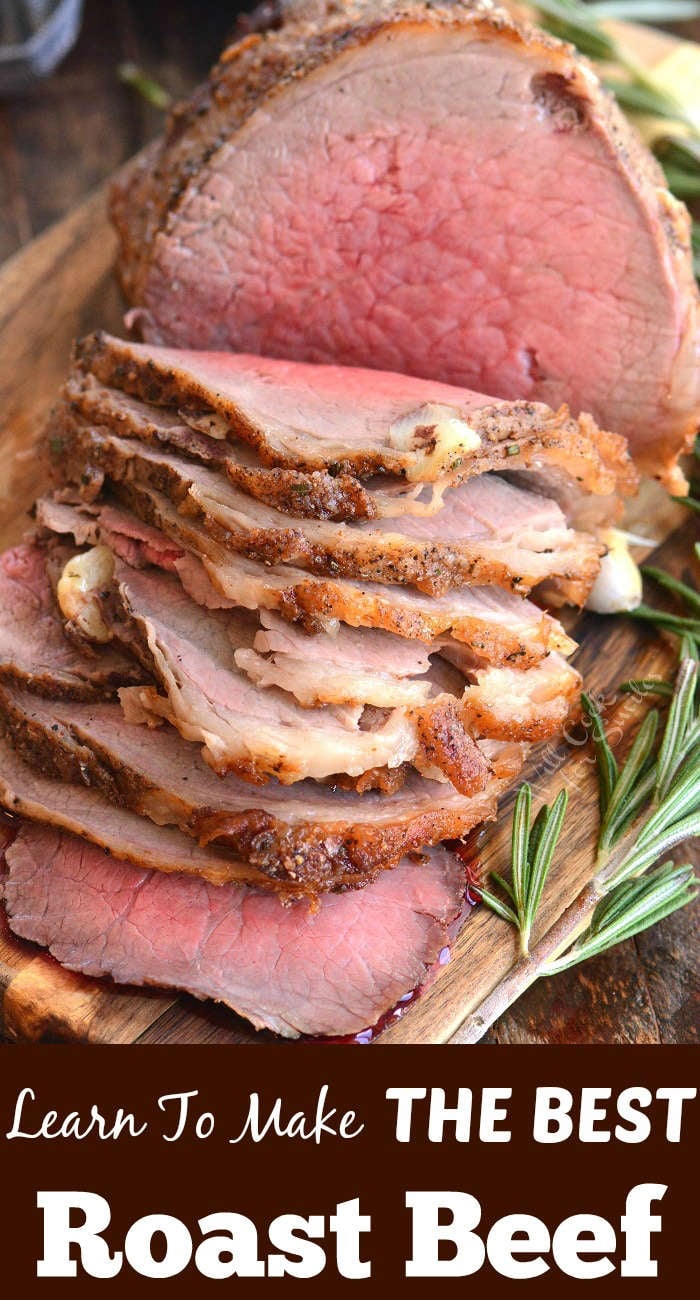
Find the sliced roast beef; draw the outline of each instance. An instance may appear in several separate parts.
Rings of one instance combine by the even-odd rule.
[[[232,555],[210,538],[197,523],[178,513],[166,497],[150,489],[130,490],[142,514],[158,527],[148,526],[128,511],[111,507],[67,506],[47,497],[37,503],[37,518],[49,531],[71,535],[78,544],[104,542],[134,567],[152,563],[177,572],[188,594],[199,604],[212,609],[238,607],[277,610],[287,621],[297,622],[311,633],[335,630],[339,622],[352,627],[380,628],[408,638],[429,642],[447,634],[488,662],[529,665],[537,662],[552,649],[569,655],[576,646],[558,622],[528,601],[494,587],[465,587],[435,599],[394,586],[367,583],[360,585],[341,578],[317,578],[291,566],[263,566],[242,556]],[[173,545],[191,549],[173,552]]]
[[[136,437],[148,442],[172,447],[196,460],[220,468],[234,484],[255,497],[293,516],[336,519],[371,518],[378,514],[377,496],[366,489],[357,477],[344,472],[306,471],[289,467],[272,467],[261,463],[255,453],[241,444],[232,453],[223,439],[213,435],[215,417],[185,408],[166,410],[146,404],[117,390],[102,386],[90,374],[71,377],[63,392],[64,405],[57,406],[52,418],[53,440],[60,439],[61,429],[71,412],[103,428],[110,429],[123,437]]]
[[[417,644],[382,632],[342,628],[333,636],[324,633],[311,639],[273,615],[263,616],[264,629],[255,636],[253,647],[236,650],[235,661],[261,687],[278,686],[307,706],[335,703],[389,704],[418,703],[442,688],[460,696],[462,715],[468,717],[474,734],[528,741],[542,740],[562,728],[582,690],[579,674],[560,656],[553,653],[529,671],[485,666],[466,648],[447,642],[446,657],[461,670],[457,683],[441,686],[439,678],[440,660],[429,661],[426,646],[420,656],[409,652]]]
[[[129,627],[138,629],[145,657],[164,693],[149,687],[120,692],[129,720],[150,723],[163,718],[176,727],[184,738],[201,743],[205,759],[220,773],[231,771],[255,783],[275,777],[284,785],[307,778],[325,779],[339,772],[356,778],[373,769],[398,769],[407,762],[430,776],[443,774],[465,795],[485,788],[490,762],[454,713],[455,699],[442,694],[421,708],[366,711],[358,723],[356,715],[344,717],[329,709],[305,709],[279,689],[259,690],[235,664],[231,613],[203,612],[168,574],[134,570],[118,562],[115,575]],[[441,744],[425,740],[424,727],[435,724],[442,713],[450,737]]]
[[[5,905],[13,932],[48,948],[64,966],[94,976],[109,976],[120,983],[162,985],[226,1003],[258,1027],[266,1027],[282,1035],[350,1035],[374,1024],[408,992],[429,979],[463,914],[465,879],[459,860],[444,848],[432,850],[425,864],[407,860],[362,891],[328,896],[314,913],[304,903],[282,908],[276,898],[235,886],[216,887],[193,879],[137,870],[126,862],[109,858],[83,841],[50,829],[25,826],[6,853]]]
[[[40,546],[21,545],[4,552],[0,557],[0,679],[22,682],[37,692],[61,693],[73,699],[89,699],[114,695],[119,687],[145,680],[145,674],[132,659],[113,647],[105,648],[97,655],[77,647],[67,638],[56,608],[46,569],[46,554]]]
[[[176,112],[164,137],[114,187],[113,213],[121,241],[121,275],[147,339],[182,347],[229,349],[297,360],[377,367],[442,380],[508,399],[524,398],[591,412],[601,425],[628,436],[641,465],[678,489],[684,482],[674,463],[700,418],[699,316],[686,211],[669,193],[662,173],[586,62],[567,46],[493,8],[459,0],[442,6],[426,0],[355,0],[347,4],[306,5],[278,30],[251,34],[228,50],[205,88]]]
[[[0,722],[22,759],[52,778],[96,787],[113,805],[124,807],[161,825],[174,826],[204,843],[224,844],[234,855],[275,880],[296,882],[310,893],[364,884],[375,870],[393,866],[404,854],[444,840],[458,838],[495,815],[496,799],[506,783],[517,775],[523,759],[519,745],[501,749],[497,764],[500,777],[490,780],[483,792],[467,799],[449,785],[408,773],[403,786],[388,799],[370,790],[362,796],[308,781],[288,788],[272,782],[254,791],[232,774],[219,779],[201,759],[195,747],[184,742],[172,728],[151,729],[126,723],[119,705],[107,702],[92,704],[41,699],[16,686],[0,686]]]
[[[575,422],[564,407],[555,413],[538,403],[498,403],[464,390],[376,371],[288,363],[261,358],[152,349],[100,335],[81,342],[77,360],[88,373],[75,372],[64,389],[64,402],[54,411],[54,428],[75,414],[115,433],[174,448],[223,471],[236,486],[293,516],[347,519],[437,512],[449,486],[489,471],[517,468],[521,475],[535,471],[544,478],[549,471],[569,484],[570,497],[601,496],[600,513],[609,520],[619,511],[618,493],[632,492],[637,481],[622,438],[600,431],[587,416]],[[138,400],[133,393],[153,394],[157,376],[162,380],[165,409]],[[391,476],[364,487],[356,477],[380,469]],[[127,387],[128,395],[99,383],[91,368]],[[275,469],[256,463],[255,452]],[[420,491],[427,481],[433,491]]]
[[[388,521],[362,521],[335,523],[323,520],[295,520],[236,489],[221,475],[170,453],[86,427],[77,430],[66,448],[66,466],[79,482],[87,468],[106,475],[113,484],[137,482],[165,493],[184,511],[198,516],[205,531],[226,548],[269,564],[290,564],[317,572],[389,583],[409,584],[432,595],[441,595],[455,586],[490,583],[524,594],[543,581],[560,591],[563,600],[583,604],[599,570],[599,557],[605,549],[591,536],[568,529],[564,515],[555,501],[522,489],[493,474],[484,474],[451,490],[438,516],[402,516],[399,530]]]
[[[99,846],[103,852],[122,858],[137,866],[166,873],[191,873],[218,885],[230,881],[242,881],[260,888],[279,890],[291,897],[307,891],[292,878],[284,877],[277,880],[213,844],[202,848],[194,839],[170,827],[157,825],[152,821],[110,803],[95,789],[46,776],[24,762],[6,737],[0,736],[0,806],[13,815],[53,826],[77,834]]]
[[[382,707],[425,704],[433,692],[429,675],[431,647],[382,631],[341,626],[334,634],[323,633],[311,638],[276,615],[261,611],[262,629],[256,634],[252,647],[236,649],[235,662],[260,687],[276,686],[292,694],[305,708],[327,704],[367,704]]]

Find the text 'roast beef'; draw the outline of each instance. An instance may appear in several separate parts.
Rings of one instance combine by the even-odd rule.
[[[277,30],[251,33],[224,53],[207,86],[173,114],[165,138],[132,165],[115,187],[112,208],[121,242],[121,275],[145,338],[152,343],[253,353],[295,360],[374,367],[452,383],[508,399],[536,399],[590,413],[602,426],[627,436],[641,467],[681,491],[685,480],[674,466],[700,415],[699,315],[686,210],[669,194],[663,174],[586,62],[567,45],[480,3],[371,0],[313,3],[284,6],[286,19]]]

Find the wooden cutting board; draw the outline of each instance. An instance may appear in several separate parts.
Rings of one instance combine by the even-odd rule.
[[[115,241],[106,216],[104,193],[100,192],[0,268],[0,548],[16,542],[30,526],[27,511],[44,485],[40,441],[44,420],[67,369],[72,339],[97,326],[120,333],[123,304],[113,276]],[[145,1035],[152,1042],[190,1043],[201,1042],[257,1043],[274,1040],[268,1033],[257,1034],[226,1009],[164,992],[122,988],[67,972],[36,946],[15,939],[0,913],[0,1027],[7,1037],[22,1041],[136,1042]],[[482,907],[468,921],[436,983],[384,1029],[377,1043],[439,1043],[477,1035],[479,1008],[511,972],[518,956],[512,930]],[[566,832],[541,906],[537,939],[548,932],[590,877],[597,823],[597,790],[590,753],[576,731],[567,739],[543,747],[533,756],[525,774],[535,788],[536,798],[550,801],[564,784],[570,795]],[[615,686],[630,676],[668,675],[675,649],[627,620],[585,616],[571,623],[581,647],[576,660],[590,689],[606,703],[606,716],[620,751],[640,719],[641,709],[629,696],[617,701]],[[660,548],[654,560],[679,575],[686,569],[697,524],[650,484],[635,505],[632,522]],[[512,795],[503,802],[498,826],[488,830],[478,852],[484,869],[507,863]],[[648,67],[656,66],[678,44],[655,32],[628,29],[624,38]],[[469,1016],[469,1035],[459,1029]]]

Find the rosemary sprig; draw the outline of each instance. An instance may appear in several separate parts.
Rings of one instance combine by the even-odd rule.
[[[608,742],[601,713],[589,695],[582,697],[596,753],[599,790],[600,825],[594,881],[585,894],[599,900],[583,934],[560,952],[535,964],[534,978],[558,973],[637,934],[687,904],[698,893],[692,865],[655,864],[678,844],[700,835],[700,702],[698,663],[693,641],[685,639],[669,710],[658,744],[659,716],[655,709],[646,714],[624,764],[619,766]],[[519,930],[522,957],[530,960],[529,937],[564,822],[567,792],[561,791],[551,808],[544,805],[530,826],[532,791],[527,783],[518,791],[512,824],[512,882],[492,873],[509,902],[485,889],[478,890],[484,903]],[[658,687],[669,685],[652,680],[624,684],[664,694]]]
[[[529,784],[523,783],[518,792],[513,817],[511,844],[512,862],[512,885],[494,872],[493,877],[507,895],[512,906],[488,891],[479,889],[482,900],[503,919],[510,921],[519,931],[522,956],[528,956],[531,930],[563,824],[568,798],[566,790],[561,790],[551,807],[543,805],[531,827],[530,822],[532,792]]]
[[[677,615],[651,607],[643,603],[633,610],[626,612],[627,616],[631,617],[640,621],[649,622],[658,629],[668,631],[681,636],[687,633],[694,638],[700,638],[700,620]]]
[[[641,572],[649,579],[680,600],[686,608],[686,613],[680,614],[658,609],[643,602],[633,610],[627,612],[629,617],[654,625],[658,630],[670,632],[681,637],[689,638],[685,652],[686,656],[694,657],[696,652],[696,642],[700,640],[700,592],[664,571],[653,566],[642,566]],[[694,554],[700,561],[700,542],[694,545]],[[688,504],[688,498],[677,498],[681,502]]]
[[[566,790],[560,790],[551,808],[544,803],[531,826],[532,788],[525,782],[519,789],[514,811],[510,845],[513,862],[513,881],[509,882],[492,870],[491,875],[510,900],[509,904],[486,889],[479,887],[479,897],[503,920],[508,920],[520,932],[520,950],[525,958],[530,952],[530,938],[533,921],[537,912],[562,827],[568,798]]]
[[[700,7],[691,0],[686,4],[681,0],[618,0],[613,3],[586,4],[578,0],[534,0],[533,5],[545,28],[560,38],[574,44],[582,53],[599,62],[616,65],[626,73],[627,81],[609,84],[623,106],[633,111],[676,120],[695,131],[695,122],[686,115],[682,104],[671,94],[656,84],[653,78],[637,62],[627,49],[601,23],[611,18],[648,23],[686,20],[699,16]]]
[[[654,140],[653,151],[663,166],[669,187],[677,197],[693,199],[700,195],[700,139],[668,136]]]
[[[602,953],[619,943],[640,933],[692,901],[697,892],[696,881],[692,868],[688,865],[678,867],[670,861],[639,879],[626,881],[603,898],[596,908],[587,931],[562,956],[548,960],[544,973],[551,976]]]
[[[662,570],[652,566],[642,566],[641,571],[644,576],[652,580],[664,589],[679,597],[682,602],[694,613],[700,614],[700,593],[688,585]]]
[[[604,79],[604,84],[613,93],[620,104],[626,111],[683,123],[686,126],[694,129],[695,123],[686,113],[681,104],[665,91],[657,87],[649,80],[642,80],[640,72],[635,77],[625,80],[609,76]],[[629,72],[629,65],[623,64],[618,60],[619,65]]]
[[[172,96],[165,88],[147,75],[134,62],[128,61],[119,65],[117,69],[117,75],[120,81],[134,89],[143,99],[154,107],[162,111],[169,109],[172,103]]]

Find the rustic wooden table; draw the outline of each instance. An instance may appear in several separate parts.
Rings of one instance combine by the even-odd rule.
[[[118,81],[116,69],[122,61],[132,60],[176,97],[188,91],[205,74],[234,25],[238,5],[222,0],[109,0],[86,0],[85,21],[78,45],[55,75],[27,96],[0,105],[0,262],[60,217],[161,129],[162,114]],[[582,968],[533,987],[497,1024],[487,1040],[493,1043],[563,1042],[570,1043],[680,1043],[698,1041],[698,956],[697,911],[671,916],[665,923]],[[700,39],[700,22],[684,28],[682,34]]]

